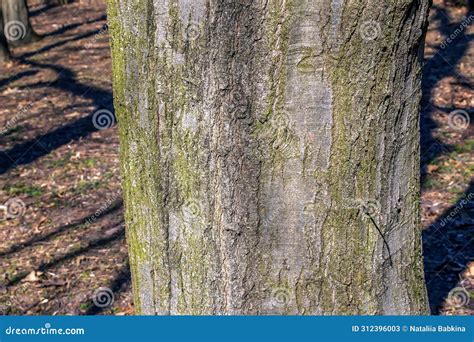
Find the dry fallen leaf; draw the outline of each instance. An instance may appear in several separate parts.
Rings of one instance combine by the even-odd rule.
[[[40,276],[44,273],[40,272],[32,271],[24,278],[24,282],[36,282],[40,281],[39,275]]]
[[[42,224],[48,220],[48,217],[44,216],[43,216],[33,228],[35,233],[40,233],[41,231],[39,229]]]
[[[427,166],[427,172],[430,173],[431,173],[437,170],[440,167],[437,165],[433,165],[431,164]]]
[[[470,277],[474,277],[474,263],[470,263],[472,264],[469,264],[467,269],[465,273],[465,276]]]

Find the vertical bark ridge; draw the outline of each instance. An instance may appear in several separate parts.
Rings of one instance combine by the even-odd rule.
[[[336,175],[332,184],[333,200],[342,211],[331,212],[334,224],[326,224],[326,236],[332,236],[344,226],[344,214],[348,225],[356,210],[365,209],[355,207],[353,211],[344,209],[344,203],[363,200],[363,205],[373,207],[373,216],[383,236],[374,231],[372,221],[365,215],[361,216],[362,226],[351,233],[366,235],[365,239],[350,240],[349,246],[341,244],[340,249],[353,258],[337,257],[332,246],[328,248],[329,260],[340,268],[346,269],[351,267],[359,270],[359,278],[354,285],[353,271],[346,279],[352,283],[349,292],[342,288],[338,289],[336,299],[348,299],[334,301],[328,305],[338,311],[345,310],[349,297],[358,298],[357,303],[351,302],[350,312],[357,306],[356,312],[417,314],[427,312],[421,261],[419,211],[417,207],[419,171],[418,120],[420,89],[420,66],[419,49],[429,2],[415,1],[403,1],[389,6],[367,6],[363,12],[355,3],[346,7],[344,11],[356,13],[359,21],[356,25],[362,25],[364,21],[375,20],[380,24],[379,36],[373,41],[363,41],[360,35],[349,34],[342,38],[342,45],[333,67],[332,82],[336,100],[333,117],[336,123],[333,127],[336,137],[333,146],[332,164]],[[347,78],[347,71],[354,70],[362,77],[366,87],[360,87],[361,78]],[[341,32],[350,32],[354,22],[343,20]],[[359,55],[366,56],[375,64],[372,68],[365,67],[367,60],[355,57]],[[354,265],[353,255],[363,258]],[[348,167],[341,168],[341,159]],[[329,283],[326,288],[335,290]],[[386,240],[391,248],[385,248]],[[406,95],[412,96],[406,101]]]

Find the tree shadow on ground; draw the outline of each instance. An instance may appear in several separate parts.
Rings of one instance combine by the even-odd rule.
[[[47,4],[45,5],[28,11],[30,17],[34,17],[38,15],[46,12],[49,10],[58,6],[57,4]]]
[[[460,279],[460,276],[470,262],[474,261],[474,182],[471,183],[464,196],[454,205],[444,212],[438,220],[423,232],[425,276],[428,292],[431,310],[434,314],[438,313],[441,308],[444,301],[448,296],[451,290],[455,288]]]
[[[432,104],[433,91],[439,82],[447,77],[454,77],[461,83],[465,84],[472,88],[472,85],[463,77],[456,72],[456,67],[467,51],[469,47],[469,42],[473,40],[473,36],[467,36],[464,34],[460,34],[445,48],[438,47],[438,52],[432,57],[425,60],[423,68],[423,89],[422,108],[420,121],[421,127],[421,167],[422,185],[426,175],[426,168],[428,164],[442,154],[449,153],[452,147],[441,142],[434,135],[434,130],[438,127],[433,118],[435,112],[440,110],[446,113],[450,112],[452,108],[441,108],[437,107]],[[435,10],[435,14],[432,20],[438,21],[441,32],[445,37],[449,37],[460,26],[462,22],[452,22],[446,10],[438,6],[432,5]]]
[[[53,49],[64,45],[68,43],[81,40],[87,38],[92,37],[98,34],[99,34],[100,30],[95,29],[93,30],[79,34],[73,37],[67,38],[57,42],[52,43],[48,45],[42,47],[37,50],[29,52],[25,52],[25,53],[16,57],[18,59],[30,58],[42,53],[47,52]],[[78,25],[76,26],[81,26],[82,24]]]
[[[79,247],[62,255],[54,257],[51,261],[46,262],[42,263],[33,270],[37,271],[44,272],[51,268],[90,251],[90,250],[104,247],[117,240],[125,237],[125,230],[123,224],[117,229],[115,229],[113,233],[107,236],[100,237],[89,240],[85,242]],[[28,269],[30,270],[21,271],[14,275],[4,286],[8,287],[13,286],[17,284],[27,276],[33,269]],[[117,226],[113,225],[114,226],[108,228],[113,228]]]
[[[20,260],[26,258],[30,259],[31,265],[16,270],[16,272],[10,276],[5,277],[4,283],[0,284],[0,288],[8,291],[23,282],[28,280],[26,278],[33,272],[47,273],[56,268],[83,256],[105,249],[110,249],[117,243],[121,245],[125,243],[125,231],[123,219],[120,213],[122,206],[122,199],[120,198],[111,204],[104,210],[100,210],[100,215],[91,220],[91,217],[98,214],[96,210],[85,218],[80,219],[70,224],[60,226],[46,233],[31,239],[12,248],[1,254],[0,258],[9,258],[10,262],[18,267],[22,263]],[[56,245],[55,241],[61,241],[61,234],[66,235],[73,235],[80,239],[73,245],[68,246],[67,250],[63,252],[59,252],[51,259],[44,262],[37,258],[36,248],[45,244]],[[123,269],[119,274],[122,274],[112,286],[113,289],[119,288],[119,280],[124,284],[131,279]],[[41,298],[31,303],[20,310],[25,313],[32,309],[40,304]],[[20,298],[11,297],[11,302],[18,302],[16,306],[19,310],[22,306]],[[61,290],[58,288],[50,298],[52,300],[61,294]],[[16,253],[23,253],[23,257],[20,254],[12,255]]]
[[[91,133],[97,131],[101,128],[98,124],[93,122],[93,112],[91,114],[59,127],[47,133],[16,145],[5,151],[0,151],[0,174],[4,174],[16,166],[28,164],[58,148],[73,141],[87,136]],[[48,68],[54,70],[58,76],[55,81],[47,83],[41,83],[27,87],[31,89],[46,86],[66,91],[74,95],[93,100],[92,106],[96,107],[95,113],[98,110],[106,110],[112,125],[116,120],[113,115],[112,94],[108,91],[95,87],[82,84],[76,81],[74,73],[70,70],[61,66],[53,64],[42,63],[25,59],[22,59],[22,62],[37,68]]]
[[[89,214],[85,216],[78,220],[66,225],[60,226],[44,234],[34,236],[30,239],[21,243],[15,244],[6,250],[0,252],[0,257],[4,257],[9,255],[20,251],[35,244],[46,241],[64,232],[69,230],[73,230],[83,225],[87,224],[92,215]],[[106,215],[119,212],[123,209],[123,203],[121,199],[117,201],[101,213],[101,218]]]
[[[83,258],[94,260],[95,256],[109,256],[101,260],[100,268],[92,263],[92,269],[109,278],[115,277],[108,287],[117,292],[123,291],[125,285],[130,283],[130,273],[128,263],[122,268],[122,263],[126,255],[124,226],[122,214],[122,201],[120,200],[103,211],[98,219],[89,225],[88,220],[92,215],[82,216],[70,223],[42,230],[38,235],[31,237],[23,237],[21,242],[7,247],[0,252],[0,258],[13,267],[4,278],[6,283],[0,286],[0,290],[5,289],[10,295],[14,293],[18,298],[10,298],[21,303],[27,303],[25,313],[35,306],[40,305],[43,311],[45,307],[41,301],[45,298],[55,299],[66,287],[45,292],[39,290],[51,279],[65,279],[67,283],[68,298],[72,294],[93,292],[89,285],[95,283],[98,279],[84,281],[83,275],[72,277],[73,281],[82,284],[73,289],[74,285],[69,282],[70,276],[61,272],[69,269],[78,263],[87,263]],[[91,86],[76,79],[75,73],[56,60],[45,62],[44,55],[54,49],[53,53],[68,56],[68,49],[81,48],[88,49],[89,45],[83,43],[91,42],[90,49],[102,48],[105,44],[94,45],[95,39],[85,40],[99,33],[106,27],[72,35],[67,32],[85,24],[89,24],[105,19],[105,15],[77,24],[67,24],[56,30],[46,34],[45,37],[56,36],[52,41],[35,51],[24,52],[15,57],[16,61],[31,67],[29,71],[21,72],[8,79],[0,80],[0,87],[8,86],[12,82],[34,75],[43,70],[54,71],[56,79],[52,82],[39,81],[28,87],[29,89],[48,88],[66,92],[66,96],[75,96],[81,99],[81,104],[68,107],[61,112],[76,110],[81,106],[95,108],[81,118],[66,122],[66,116],[59,113],[53,117],[59,117],[60,122],[48,132],[32,138],[32,135],[19,142],[14,142],[5,150],[0,152],[0,174],[4,174],[18,165],[28,164],[64,145],[87,136],[101,128],[96,127],[92,121],[94,112],[102,108],[113,114],[112,97],[111,92],[95,86]],[[32,271],[44,273],[39,281],[35,283],[25,279]],[[106,309],[92,306],[87,309],[87,314],[96,314]],[[43,7],[33,13],[37,15],[50,9]],[[24,292],[25,287],[34,295],[29,297]],[[120,258],[118,266],[113,260]],[[89,18],[97,16],[95,11]],[[80,210],[75,210],[72,214],[78,214]],[[39,297],[46,293],[48,297]],[[84,26],[81,31],[89,28]],[[65,44],[78,42],[70,45]]]
[[[474,227],[468,216],[474,217],[473,193],[474,189],[474,184],[473,181],[456,204],[447,210],[429,227],[423,233],[423,242],[425,275],[431,312],[438,315],[444,301],[459,281],[459,277],[469,263],[474,260]],[[423,70],[423,94],[421,120],[421,173],[422,187],[427,174],[426,167],[440,155],[449,154],[453,147],[443,143],[434,136],[434,130],[438,128],[433,116],[438,110],[447,114],[456,108],[439,108],[432,104],[433,91],[439,82],[446,77],[454,77],[459,83],[472,89],[472,84],[456,72],[456,67],[466,53],[473,38],[472,36],[467,36],[463,33],[458,34],[446,48],[438,47],[438,51],[431,59],[427,60]],[[444,8],[433,6],[435,13],[433,20],[439,22],[441,33],[448,38],[463,22],[453,22]],[[474,13],[470,8],[470,14]],[[473,109],[467,109],[468,113]],[[457,214],[452,218],[453,213]]]
[[[106,15],[102,15],[102,16],[84,22],[78,23],[69,24],[49,33],[44,34],[43,36],[45,37],[49,37],[63,34],[70,30],[80,27],[80,26],[93,23],[107,19]]]
[[[29,70],[23,71],[11,77],[5,79],[1,79],[0,82],[0,88],[4,87],[13,82],[21,79],[25,77],[33,76],[37,74],[39,71],[34,69],[33,70]]]

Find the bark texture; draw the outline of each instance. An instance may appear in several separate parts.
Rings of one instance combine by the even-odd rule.
[[[26,0],[2,0],[2,5],[5,35],[8,41],[8,44],[12,46],[18,46],[39,40],[39,35],[34,32],[30,22]]]
[[[0,0],[0,63],[3,62],[8,61],[10,58],[10,54],[8,46],[7,41],[4,34],[4,26],[2,10],[2,1]]]
[[[238,0],[109,0],[108,8],[112,39],[115,107],[119,122],[126,221],[136,307],[141,314],[420,314],[428,312],[423,275],[419,209],[419,136],[420,64],[428,6],[428,0]]]

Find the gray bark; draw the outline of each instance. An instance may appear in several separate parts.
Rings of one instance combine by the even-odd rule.
[[[5,35],[9,45],[12,46],[18,46],[39,40],[40,36],[34,32],[30,22],[26,0],[2,0],[2,5]]]
[[[3,17],[2,10],[2,1],[0,0],[0,63],[7,61],[10,59],[10,54],[6,38],[5,37],[3,29],[4,27]]]
[[[148,314],[417,314],[428,313],[422,263],[419,206],[419,151],[418,120],[420,93],[420,63],[428,6],[428,0],[378,0],[354,1],[305,0],[235,1],[213,0],[110,0],[108,9],[112,38],[115,107],[118,116],[121,142],[121,157],[128,240],[137,313]]]

